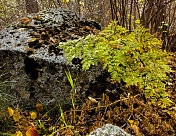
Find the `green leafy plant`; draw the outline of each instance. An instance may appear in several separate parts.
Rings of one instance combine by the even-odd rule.
[[[68,126],[65,120],[64,113],[60,105],[59,104],[61,114],[62,120],[66,128],[68,127]]]
[[[151,98],[152,102],[158,101],[162,101],[162,106],[164,107],[171,102],[168,97],[165,91],[165,85],[163,82],[166,78],[166,72],[172,72],[171,68],[167,65],[167,61],[169,57],[168,53],[166,51],[162,51],[161,48],[162,41],[155,38],[151,34],[147,32],[148,30],[143,27],[139,25],[134,31],[130,33],[124,28],[118,25],[114,20],[111,24],[102,31],[95,35],[91,34],[84,38],[79,38],[81,39],[69,41],[65,43],[61,43],[59,47],[63,49],[69,64],[73,58],[81,58],[82,68],[87,71],[92,65],[98,65],[98,63],[102,63],[104,65],[104,69],[107,69],[111,76],[112,83],[121,82],[121,81],[125,82],[127,87],[132,86],[136,86],[143,91],[144,91],[147,98]]]
[[[66,71],[65,71],[67,78],[69,81],[72,88],[71,91],[71,96],[72,104],[74,111],[74,123],[75,121],[75,109],[76,111],[75,104],[75,98],[74,100],[75,91],[74,93],[75,83],[74,83],[70,72],[70,70],[68,74]]]
[[[75,119],[76,117],[76,110],[75,106],[74,91],[75,83],[73,81],[70,71],[68,71],[68,73],[65,71],[67,78],[68,79],[71,86],[72,87],[71,92],[71,97],[73,109],[74,109],[73,114],[74,123],[76,123]],[[73,128],[75,127],[71,125],[67,125],[65,118],[64,113],[60,105],[61,104],[59,104],[61,115],[62,121],[64,124],[64,126],[62,125],[61,129],[69,128]]]

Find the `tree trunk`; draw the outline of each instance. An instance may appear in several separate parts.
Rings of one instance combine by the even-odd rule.
[[[31,13],[35,13],[39,12],[39,6],[37,0],[25,0],[26,4],[26,9],[28,14],[29,13],[30,14]]]

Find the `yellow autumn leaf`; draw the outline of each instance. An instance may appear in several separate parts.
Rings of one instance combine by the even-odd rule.
[[[34,39],[29,40],[29,42],[33,42],[37,40],[37,38],[32,38]]]
[[[26,136],[38,136],[38,135],[36,131],[34,126],[30,126],[32,127],[26,131]]]
[[[120,12],[117,12],[117,15],[120,16]]]
[[[140,23],[140,20],[135,20],[135,23],[138,24]]]
[[[80,5],[84,5],[84,2],[80,1],[79,3]],[[98,7],[98,5],[95,6]]]
[[[32,112],[31,115],[31,119],[33,119],[33,120],[37,118],[37,114],[34,112]]]
[[[138,134],[139,136],[140,131],[139,133],[139,129],[138,126],[134,125],[131,125],[131,127],[137,136]]]
[[[129,123],[132,124],[134,123],[134,120],[128,120]]]
[[[23,136],[22,132],[20,131],[19,131],[15,133],[15,136]]]
[[[13,118],[15,122],[18,122],[21,117],[20,113],[17,111],[15,111],[14,115],[13,113]]]
[[[8,111],[10,116],[13,116],[14,112],[14,110],[12,108],[8,107]]]
[[[20,23],[25,23],[25,24],[30,22],[30,19],[28,18],[24,18],[20,20],[22,22]]]
[[[64,3],[68,3],[70,1],[68,0],[63,0]]]
[[[41,104],[37,104],[36,106],[36,110],[39,111],[43,111],[43,105]]]

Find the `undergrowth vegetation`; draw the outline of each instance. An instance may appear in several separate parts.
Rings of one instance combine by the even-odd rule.
[[[171,72],[174,76],[175,74],[168,65],[169,53],[165,52],[160,49],[161,41],[155,38],[149,33],[142,26],[138,26],[134,31],[129,33],[126,29],[117,25],[117,22],[112,22],[107,28],[96,35],[92,35],[65,43],[62,43],[59,48],[63,48],[65,54],[68,59],[68,62],[71,62],[73,58],[80,58],[82,61],[82,69],[87,70],[93,65],[103,64],[104,68],[111,74],[111,83],[126,82],[123,91],[118,100],[111,99],[107,94],[103,94],[101,98],[96,98],[88,97],[88,99],[82,100],[76,93],[75,84],[72,79],[70,72],[66,73],[66,75],[71,86],[70,95],[70,99],[72,103],[72,108],[66,111],[62,110],[62,106],[56,104],[55,109],[49,110],[45,106],[40,103],[36,104],[32,111],[22,110],[19,105],[10,107],[5,111],[1,112],[0,117],[0,135],[21,136],[39,136],[37,135],[46,136],[84,136],[89,134],[94,130],[108,123],[117,125],[129,133],[135,135],[170,135],[174,136],[176,132],[175,125],[176,127],[176,105],[175,107],[176,100],[175,83],[175,77],[170,78],[165,75]],[[50,116],[50,112],[52,112],[56,109],[54,116]],[[5,94],[0,93],[1,98],[5,98]]]
[[[76,92],[74,86],[75,84],[72,79],[70,73],[66,73],[69,81],[72,87],[71,92],[72,108],[67,111],[63,111],[60,105],[55,107],[55,110],[60,108],[60,112],[55,112],[55,116],[50,117],[50,112],[42,104],[38,103],[33,110],[34,111],[21,110],[19,106],[10,108],[0,116],[4,119],[0,121],[1,127],[1,135],[20,136],[26,135],[27,136],[54,136],[52,135],[61,136],[84,136],[89,134],[94,130],[108,123],[120,126],[122,128],[127,132],[131,134],[138,135],[174,135],[176,130],[173,128],[176,124],[175,107],[172,107],[161,109],[161,107],[156,104],[149,104],[144,102],[143,98],[143,94],[138,89],[134,91],[133,89],[124,90],[120,97],[120,99],[113,101],[105,94],[103,94],[102,98],[94,98],[90,97],[85,100],[80,99]],[[176,103],[176,95],[173,90],[170,98]],[[80,104],[76,104],[78,101]]]
[[[98,65],[99,63],[103,64],[105,70],[107,68],[111,76],[112,83],[121,82],[125,82],[127,87],[132,86],[137,86],[140,90],[145,92],[146,98],[150,98],[151,102],[161,101],[162,107],[166,107],[168,104],[172,103],[168,98],[167,94],[165,91],[165,84],[162,82],[166,80],[166,73],[173,72],[168,64],[169,53],[161,49],[162,42],[146,31],[149,31],[143,27],[139,25],[134,31],[129,33],[126,29],[118,25],[116,21],[114,21],[102,31],[95,35],[91,34],[84,38],[81,38],[77,40],[69,41],[67,43],[63,43],[58,47],[63,49],[69,64],[73,58],[77,58],[81,59],[82,67],[84,70],[88,70],[92,65]]]
[[[85,102],[68,111],[62,111],[62,108],[60,106],[60,114],[59,112],[51,119],[46,111],[41,104],[37,104],[35,109],[33,109],[34,111],[29,112],[20,110],[18,106],[14,111],[12,108],[8,108],[8,113],[6,113],[2,127],[3,127],[1,131],[7,132],[5,133],[0,133],[3,135],[9,135],[24,136],[22,135],[31,136],[54,136],[52,135],[61,136],[84,136],[88,135],[92,131],[108,123],[117,125],[124,129],[127,132],[136,135],[174,135],[175,131],[174,127],[176,123],[176,117],[172,108],[168,109],[161,109],[160,107],[143,103],[143,100],[140,93],[136,94],[129,94],[129,90],[127,91],[119,98],[121,99],[112,102],[107,95],[104,94],[102,98],[93,98],[89,97]],[[80,101],[79,97],[75,94],[74,96],[76,101]],[[56,120],[55,122],[52,120]]]

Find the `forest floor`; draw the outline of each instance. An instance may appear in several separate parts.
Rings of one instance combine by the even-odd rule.
[[[159,102],[152,103],[147,99],[145,98],[144,93],[137,89],[132,87],[127,89],[121,94],[120,99],[116,99],[116,97],[110,97],[105,94],[100,98],[92,98],[90,97],[86,100],[82,100],[74,93],[74,98],[73,107],[69,110],[65,111],[64,112],[60,106],[56,106],[50,110],[40,104],[36,104],[36,106],[30,111],[22,110],[17,105],[16,109],[9,108],[0,114],[0,124],[1,126],[0,131],[1,135],[11,135],[16,134],[16,136],[20,136],[24,135],[31,136],[43,135],[46,136],[50,135],[67,136],[75,135],[76,136],[84,136],[90,134],[90,132],[108,123],[119,126],[120,127],[130,134],[140,136],[161,136],[163,135],[172,136],[176,135],[176,89],[176,72],[174,72],[169,74],[169,78],[166,84],[168,96],[172,100],[173,104],[164,108],[162,108]],[[174,71],[176,70],[176,65],[175,61],[176,55],[170,63],[170,64]]]

